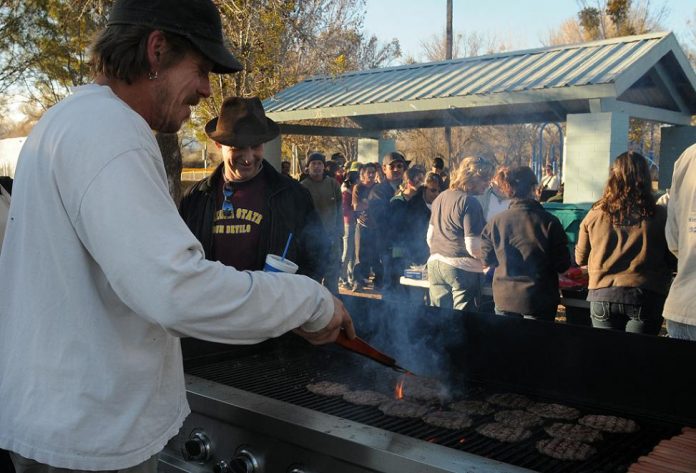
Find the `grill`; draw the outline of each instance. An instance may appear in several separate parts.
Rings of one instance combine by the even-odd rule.
[[[189,394],[194,411],[210,401],[194,393],[200,383],[229,387],[231,400],[242,393],[263,404],[273,399],[277,410],[301,410],[303,416],[345,420],[347,433],[373,428],[370,432],[392,432],[405,438],[424,452],[426,467],[411,465],[412,469],[367,469],[345,471],[512,471],[513,466],[542,472],[620,472],[649,451],[661,440],[676,435],[684,425],[694,425],[694,407],[688,401],[693,398],[695,381],[686,366],[696,353],[696,346],[688,342],[498,317],[432,310],[354,299],[347,302],[362,335],[370,335],[385,351],[398,354],[397,361],[419,373],[428,374],[435,372],[452,387],[452,398],[482,398],[492,392],[518,392],[541,402],[556,402],[579,408],[583,414],[603,414],[631,417],[642,427],[634,434],[608,434],[596,446],[599,452],[584,462],[554,460],[535,451],[536,441],[548,437],[541,427],[532,429],[532,438],[516,443],[502,443],[479,435],[476,426],[493,421],[492,416],[475,416],[473,427],[456,431],[429,426],[418,419],[401,419],[384,415],[377,408],[352,405],[338,398],[315,395],[304,388],[308,383],[324,380],[345,383],[352,389],[371,389],[390,394],[400,375],[335,346],[311,347],[297,337],[287,336],[253,347],[238,348],[186,342],[186,371],[194,388]],[[393,331],[395,326],[409,326],[405,339],[419,340],[436,357],[428,357]],[[457,467],[437,464],[444,456],[461,460]],[[283,467],[268,466],[264,471],[292,471]],[[336,468],[310,470],[315,471],[343,471]],[[411,359],[406,354],[415,352],[418,356]],[[359,466],[360,458],[351,458]],[[262,422],[270,419],[262,414]]]

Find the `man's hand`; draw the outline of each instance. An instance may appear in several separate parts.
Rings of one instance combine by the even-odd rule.
[[[335,341],[340,331],[344,330],[346,336],[350,339],[354,339],[356,335],[352,320],[349,314],[341,301],[334,296],[334,312],[332,320],[322,329],[316,332],[308,332],[299,328],[294,330],[294,332],[307,340],[312,344],[317,345],[331,343]]]

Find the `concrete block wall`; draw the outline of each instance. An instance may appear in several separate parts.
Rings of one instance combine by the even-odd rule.
[[[599,113],[579,114],[568,115],[567,121],[565,168],[564,203],[592,203],[598,200],[601,196],[608,177],[610,166],[616,156],[628,149],[629,116],[619,112],[603,112]]]
[[[391,139],[379,139],[379,140],[368,138],[363,138],[358,140],[358,161],[362,163],[371,162],[381,162],[382,157],[387,153],[396,150],[395,140]]]

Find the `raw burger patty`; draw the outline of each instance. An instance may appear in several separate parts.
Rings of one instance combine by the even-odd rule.
[[[452,403],[449,406],[450,409],[470,415],[487,415],[493,413],[494,409],[488,403],[483,401],[469,400],[463,400]]]
[[[378,392],[366,390],[359,390],[357,391],[349,391],[343,394],[343,399],[348,402],[358,405],[373,406],[377,406],[391,399],[387,396]]]
[[[579,419],[578,423],[603,431],[614,433],[631,433],[639,430],[639,426],[635,421],[628,419],[619,417],[604,415],[588,415]]]
[[[428,412],[429,408],[421,405],[406,401],[396,400],[390,400],[380,405],[379,408],[384,414],[395,417],[408,418],[421,418]]]
[[[497,412],[494,417],[497,422],[513,427],[518,426],[524,428],[528,428],[539,425],[543,422],[542,418],[535,414],[524,410],[506,410]]]
[[[525,396],[519,394],[513,393],[496,393],[498,394],[493,394],[488,397],[487,401],[493,404],[509,408],[525,408],[534,403],[530,399]]]
[[[425,423],[439,427],[456,430],[467,428],[472,425],[472,420],[463,413],[450,411],[437,411],[426,414],[422,419]]]
[[[306,387],[310,392],[321,395],[328,396],[341,396],[348,392],[348,388],[346,385],[338,383],[326,381],[320,381],[320,382],[309,384]]]
[[[551,425],[543,428],[551,437],[581,442],[590,442],[601,441],[603,437],[602,433],[598,430],[584,425],[564,423],[555,423]]]
[[[516,427],[508,426],[504,424],[495,422],[497,423],[491,423],[485,424],[477,428],[477,432],[487,437],[503,442],[518,442],[526,439],[531,436],[531,432],[521,427]]]
[[[548,418],[573,420],[580,417],[580,410],[564,405],[552,403],[536,403],[526,407],[529,411],[540,416]]]
[[[550,457],[562,460],[573,460],[582,461],[586,460],[597,452],[595,448],[585,443],[569,440],[556,438],[540,440],[536,443],[536,447],[539,452]]]

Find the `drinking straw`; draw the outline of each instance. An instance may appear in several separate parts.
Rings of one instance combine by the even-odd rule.
[[[282,255],[281,260],[284,261],[288,250],[293,236],[293,233],[290,233],[283,252]]]

